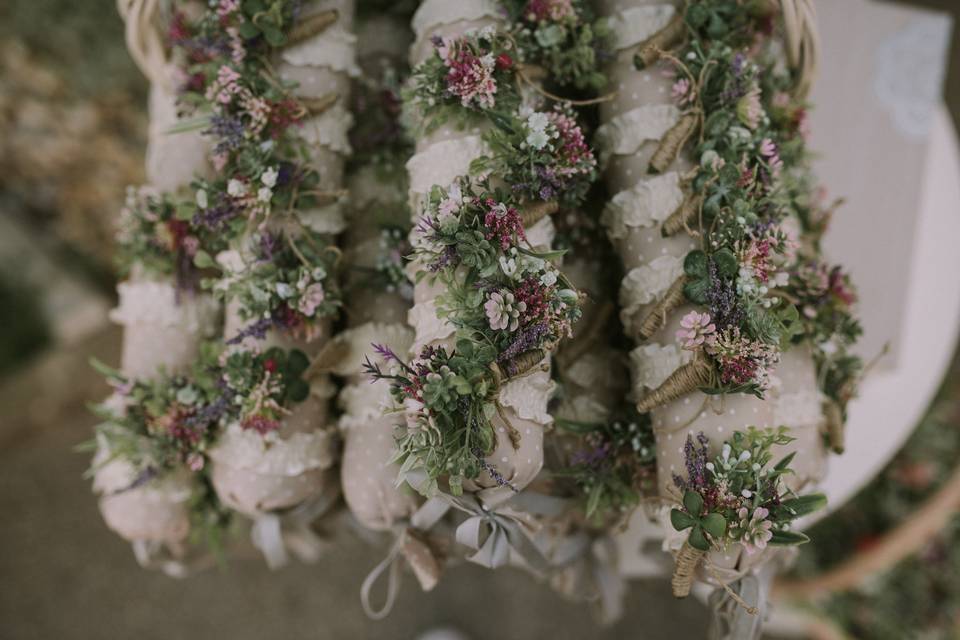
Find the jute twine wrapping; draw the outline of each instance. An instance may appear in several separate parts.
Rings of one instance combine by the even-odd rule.
[[[337,21],[339,16],[338,11],[334,9],[330,9],[307,17],[300,21],[291,29],[287,39],[286,46],[291,46],[297,44],[313,37],[321,33],[331,26]]]
[[[639,401],[636,406],[639,413],[647,413],[660,406],[668,403],[703,386],[710,386],[714,375],[714,367],[703,354],[697,354],[692,361],[678,368],[656,389],[650,392]]]
[[[693,547],[688,543],[684,543],[675,560],[675,564],[671,580],[672,592],[676,598],[684,598],[688,596],[690,592],[697,567],[704,556],[705,552]]]
[[[700,194],[689,193],[684,199],[680,206],[664,221],[661,227],[661,233],[665,238],[676,234],[683,230],[690,230],[691,226],[698,217],[704,201],[704,196]]]
[[[668,24],[640,45],[639,52],[637,58],[644,68],[648,67],[658,61],[663,53],[682,40],[686,34],[686,28],[683,11],[679,11],[673,17]]]
[[[542,349],[531,349],[505,361],[499,364],[495,362],[491,363],[489,367],[494,380],[491,391],[494,395],[498,393],[505,379],[516,377],[528,372],[532,369],[546,357],[546,352]]]
[[[844,420],[840,406],[834,400],[826,400],[822,406],[825,422],[824,426],[829,446],[834,453],[841,454],[844,452],[845,446]]]
[[[669,314],[684,303],[685,299],[683,289],[686,282],[686,277],[682,275],[676,279],[663,296],[643,318],[636,326],[636,339],[640,342],[646,341],[664,326]]]
[[[525,228],[529,228],[545,217],[556,213],[559,209],[559,204],[555,201],[541,201],[526,205],[520,213],[522,223]]]
[[[683,114],[677,123],[666,132],[660,142],[650,161],[648,169],[649,173],[663,173],[676,160],[680,151],[694,132],[699,123],[701,115],[699,111],[693,110]]]

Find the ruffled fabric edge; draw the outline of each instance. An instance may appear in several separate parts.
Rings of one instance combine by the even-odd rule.
[[[688,351],[683,351],[673,344],[663,345],[653,342],[634,348],[629,354],[630,366],[635,387],[640,392],[643,388],[654,389],[660,386],[678,367],[689,362],[692,357],[692,353]]]
[[[455,333],[455,327],[451,324],[438,316],[434,298],[414,304],[408,312],[408,322],[415,330],[415,339],[411,347],[411,353],[415,355],[419,354],[423,348],[432,342],[446,339]]]
[[[335,152],[345,154],[352,153],[348,137],[348,132],[354,121],[352,113],[341,105],[337,104],[317,116],[307,119],[299,130],[299,134],[308,144],[316,146],[324,146]]]
[[[487,17],[492,18],[498,18],[503,17],[497,4],[491,0],[426,0],[420,4],[412,19],[411,25],[418,40],[422,40],[425,33],[438,26],[463,21],[473,21]]]
[[[595,143],[600,152],[602,163],[612,155],[630,155],[636,153],[645,142],[662,138],[667,131],[677,123],[681,114],[678,108],[671,104],[660,104],[656,105],[644,105],[617,116],[599,127],[595,135]]]
[[[345,73],[351,77],[359,77],[361,72],[356,60],[355,48],[356,44],[356,37],[339,26],[335,25],[314,37],[285,49],[280,56],[284,61],[295,66],[327,67],[337,72]]]
[[[381,344],[387,346],[397,353],[406,353],[414,341],[414,331],[404,325],[392,323],[369,322],[362,325],[345,330],[333,338],[333,348],[338,352],[336,361],[330,363],[330,370],[337,375],[344,376],[356,375],[362,373],[362,365],[365,357],[372,352],[372,344]]]
[[[513,408],[520,418],[532,421],[542,425],[547,425],[553,423],[553,417],[547,411],[547,406],[556,388],[556,384],[551,379],[548,371],[538,370],[531,374],[512,379],[500,390],[499,400],[502,405]]]
[[[662,255],[644,265],[631,269],[622,280],[619,294],[621,309],[621,319],[626,326],[631,317],[638,312],[640,308],[655,301],[665,293],[677,278],[683,274],[683,259],[670,255]]]
[[[661,175],[642,178],[633,186],[614,195],[604,208],[601,219],[602,224],[607,228],[608,236],[613,239],[625,238],[630,228],[647,228],[663,222],[683,203],[684,193],[680,185],[680,175],[676,172],[668,172]]]
[[[419,194],[428,193],[433,186],[438,185],[446,187],[457,178],[468,174],[470,163],[475,159],[488,153],[488,147],[480,136],[469,135],[463,137],[440,141],[413,155],[406,164],[410,179],[410,191]]]
[[[125,281],[117,284],[118,298],[118,306],[110,311],[109,317],[113,322],[123,325],[149,325],[167,328],[177,328],[193,334],[211,335],[216,332],[220,306],[216,300],[208,294],[191,294],[184,292],[178,293],[174,285],[168,282],[146,281]]]
[[[218,442],[208,453],[211,459],[231,467],[248,470],[256,474],[293,477],[314,469],[326,469],[334,464],[334,438],[331,432],[324,430],[316,430],[308,433],[298,432],[285,439],[277,436],[275,432],[262,436],[254,430],[244,429],[237,423],[231,423],[222,434]]]
[[[609,17],[612,34],[613,46],[614,50],[622,50],[641,43],[648,39],[666,26],[677,12],[672,4],[657,4],[624,9]]]

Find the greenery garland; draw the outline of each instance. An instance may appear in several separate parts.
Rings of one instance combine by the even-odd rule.
[[[397,461],[401,462],[401,476],[415,468],[425,471],[429,482],[419,490],[432,494],[444,477],[452,494],[461,494],[464,480],[476,478],[484,469],[502,484],[507,484],[484,458],[494,449],[496,437],[491,420],[502,412],[497,397],[503,383],[534,368],[570,330],[580,314],[578,293],[550,261],[562,254],[537,250],[526,241],[525,229],[559,206],[580,204],[596,176],[596,162],[572,113],[564,105],[546,113],[521,108],[522,74],[517,66],[518,44],[509,34],[489,27],[455,38],[434,38],[434,53],[414,69],[403,97],[408,122],[415,131],[430,132],[448,121],[461,126],[484,119],[494,127],[483,135],[492,153],[473,162],[470,176],[448,186],[434,185],[422,204],[423,211],[412,237],[418,266],[417,279],[431,278],[445,285],[436,302],[438,314],[456,328],[455,349],[428,347],[411,363],[384,347],[376,347],[389,370],[367,360],[367,372],[376,380],[389,380],[396,405],[406,410],[408,427],[399,431]],[[493,177],[508,184],[509,189],[497,188]],[[512,440],[520,437],[505,419]]]
[[[706,393],[749,393],[763,398],[782,350],[805,341],[814,346],[823,391],[844,404],[852,396],[861,365],[847,350],[861,331],[850,310],[856,298],[847,276],[837,267],[823,266],[816,246],[801,246],[799,237],[784,225],[789,217],[799,218],[805,229],[823,223],[811,199],[808,155],[804,147],[805,105],[791,93],[792,75],[778,66],[777,55],[769,46],[773,13],[761,4],[746,6],[735,0],[698,0],[685,8],[686,43],[674,55],[652,48],[676,73],[671,96],[684,115],[666,137],[652,163],[652,170],[662,170],[689,139],[697,165],[687,178],[691,195],[663,226],[664,235],[689,230],[702,244],[685,258],[682,297],[704,309],[685,316],[677,339],[711,367],[694,381]],[[649,55],[637,56],[637,67],[648,65]]]

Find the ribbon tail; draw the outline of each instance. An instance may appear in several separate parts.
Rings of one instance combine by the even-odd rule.
[[[284,566],[288,563],[289,559],[284,545],[279,515],[273,514],[268,514],[260,517],[255,521],[251,529],[251,541],[263,554],[269,568],[275,570]]]
[[[391,611],[398,593],[400,584],[400,571],[399,554],[403,540],[403,533],[397,539],[387,555],[366,577],[361,585],[360,598],[362,607],[366,615],[373,620],[380,620],[386,617]],[[386,596],[383,606],[379,609],[374,608],[370,600],[373,587],[376,582],[385,571],[388,571],[388,579]]]

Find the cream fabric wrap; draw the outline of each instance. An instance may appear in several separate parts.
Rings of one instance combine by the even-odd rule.
[[[679,176],[693,165],[684,153],[664,175],[654,176],[647,173],[648,162],[663,135],[681,115],[670,99],[671,79],[665,76],[662,63],[643,71],[635,71],[628,56],[621,56],[607,69],[618,94],[601,107],[602,124],[597,135],[605,153],[607,182],[615,196],[602,215],[610,236],[623,259],[627,274],[621,289],[622,318],[626,324],[643,314],[661,297],[687,252],[697,246],[686,233],[663,239],[658,226],[681,203],[682,193]],[[784,420],[798,441],[776,453],[779,457],[796,449],[797,485],[808,485],[823,473],[823,447],[819,441],[815,383],[809,353],[794,351],[785,355],[776,373],[783,382],[779,389],[771,389],[765,401],[741,394],[720,398],[693,392],[651,412],[656,437],[659,492],[664,498],[679,500],[679,493],[672,481],[673,474],[685,475],[683,449],[686,438],[704,432],[715,451],[736,430],[779,426]],[[647,343],[637,346],[630,354],[635,399],[657,386],[692,354],[679,349],[674,337],[681,317],[693,307],[686,305],[672,312],[664,328]],[[671,3],[649,3],[626,0],[605,0],[605,11],[617,16],[615,30],[619,47],[630,47],[656,32],[673,13]],[[722,551],[709,553],[707,561],[724,581],[732,581],[769,557],[775,550],[748,556],[737,543]],[[661,518],[666,536],[664,549],[677,551],[688,534],[672,531],[666,507]],[[707,578],[701,565],[700,579]]]
[[[190,514],[189,503],[196,485],[192,475],[186,469],[164,475],[133,489],[128,489],[135,481],[137,474],[132,465],[120,458],[110,459],[110,454],[102,442],[93,461],[96,470],[93,482],[93,490],[99,497],[100,511],[108,527],[126,540],[133,542],[141,541],[159,543],[175,548],[185,543],[190,532]]]
[[[500,394],[503,416],[497,415],[492,420],[497,437],[496,448],[485,460],[511,485],[502,487],[485,470],[478,478],[464,484],[465,489],[475,493],[484,504],[491,508],[503,503],[532,481],[540,471],[543,461],[543,427],[551,421],[545,407],[554,388],[547,372],[535,372],[505,384]],[[466,174],[471,161],[485,152],[480,129],[462,131],[447,127],[442,127],[417,143],[418,152],[408,163],[411,200],[415,205],[433,185],[447,186],[458,176]],[[422,4],[413,22],[419,37],[411,52],[411,59],[417,63],[433,50],[428,40],[434,35],[455,37],[491,21],[498,13],[486,3],[429,0]],[[437,286],[421,282],[415,289],[415,306],[411,309],[409,320],[417,335],[410,353],[415,357],[426,344],[440,344],[450,340],[454,327],[436,317],[434,298]],[[517,450],[512,446],[504,419],[520,434],[520,440]],[[550,239],[548,229],[540,239]]]
[[[178,292],[171,282],[151,280],[124,281],[118,284],[118,306],[110,312],[110,319],[124,327],[121,367],[125,374],[134,378],[147,378],[155,376],[161,367],[169,374],[185,373],[195,361],[202,340],[216,334],[220,313],[218,304],[209,294]]]
[[[221,501],[229,507],[253,518],[266,513],[293,508],[328,491],[336,490],[335,477],[328,472],[336,460],[336,436],[334,431],[324,427],[322,417],[326,412],[327,398],[312,393],[306,400],[291,407],[291,412],[283,421],[281,430],[262,436],[254,431],[242,429],[237,423],[229,425],[209,454],[211,461],[211,479]]]
[[[160,191],[174,193],[190,184],[197,175],[210,177],[211,167],[208,160],[209,141],[199,129],[180,133],[171,133],[171,129],[178,123],[176,94],[169,88],[173,82],[163,84],[155,83],[150,86],[148,107],[149,117],[148,138],[145,156],[145,170],[148,183]],[[173,77],[174,68],[169,66],[164,69],[164,76]]]
[[[406,520],[415,512],[419,501],[412,491],[395,486],[399,468],[389,462],[395,453],[394,431],[403,418],[397,414],[384,411],[391,405],[387,383],[383,382],[372,384],[361,371],[364,358],[376,359],[370,343],[383,344],[398,353],[406,353],[413,339],[412,330],[402,325],[370,322],[344,331],[334,340],[341,345],[338,361],[332,364],[332,371],[348,380],[340,396],[340,407],[344,411],[339,423],[344,441],[341,475],[344,497],[351,511],[361,525],[372,530],[389,530],[398,522]]]

